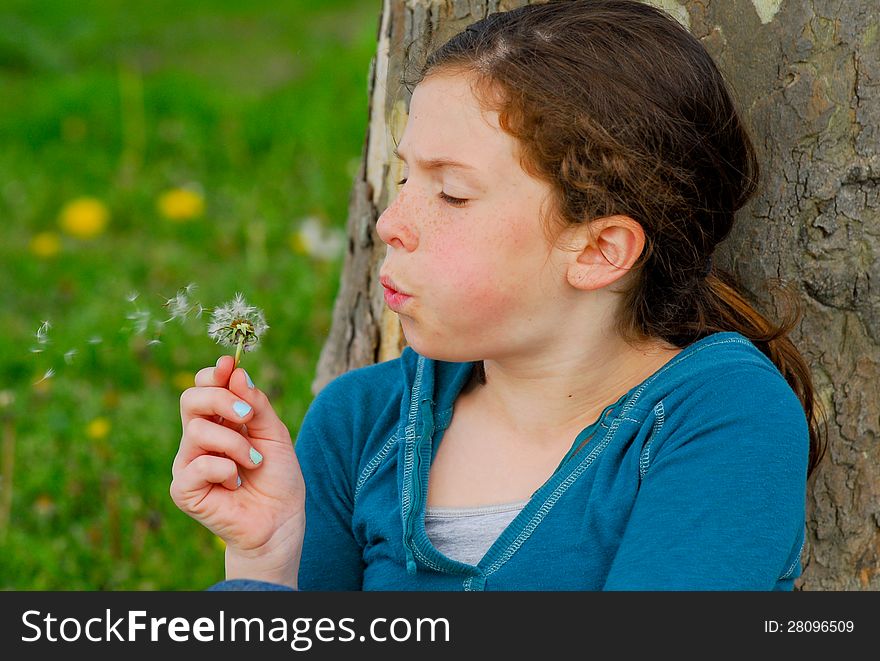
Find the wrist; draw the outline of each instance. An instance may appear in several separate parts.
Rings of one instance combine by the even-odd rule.
[[[226,580],[249,579],[274,583],[298,589],[298,573],[301,555],[302,533],[297,531],[283,536],[280,531],[273,539],[258,548],[250,549],[242,549],[227,545],[225,557]]]

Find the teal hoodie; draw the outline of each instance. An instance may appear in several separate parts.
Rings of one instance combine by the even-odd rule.
[[[593,433],[583,450],[565,458],[474,567],[446,557],[430,543],[424,524],[429,469],[453,413],[454,400],[468,380],[475,363],[450,363],[424,358],[408,347],[399,358],[351,371],[330,382],[312,402],[297,438],[296,449],[306,483],[306,530],[299,576],[301,590],[791,590],[800,570],[800,555],[804,540],[806,478],[809,443],[807,422],[798,398],[773,363],[741,334],[723,331],[696,341],[609,407],[573,440],[573,447]],[[228,580],[211,589],[261,589],[267,585]]]

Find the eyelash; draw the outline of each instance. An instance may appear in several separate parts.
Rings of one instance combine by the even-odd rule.
[[[463,207],[468,201],[467,199],[457,198],[448,195],[443,192],[440,192],[439,195],[440,198],[450,205],[456,207]],[[396,185],[402,185],[407,182],[407,178],[402,178]]]

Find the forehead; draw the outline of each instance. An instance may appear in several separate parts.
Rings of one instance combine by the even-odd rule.
[[[422,81],[413,92],[406,128],[397,149],[409,161],[416,160],[448,159],[461,162],[487,173],[497,172],[500,167],[503,173],[509,173],[511,168],[519,169],[517,141],[501,129],[497,111],[484,110],[471,89],[471,78],[465,75],[434,74]]]

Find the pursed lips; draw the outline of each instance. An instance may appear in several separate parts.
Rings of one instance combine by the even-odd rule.
[[[393,312],[399,312],[407,302],[411,299],[410,295],[398,289],[398,287],[390,277],[384,275],[379,278],[384,288],[384,298],[387,305]]]

